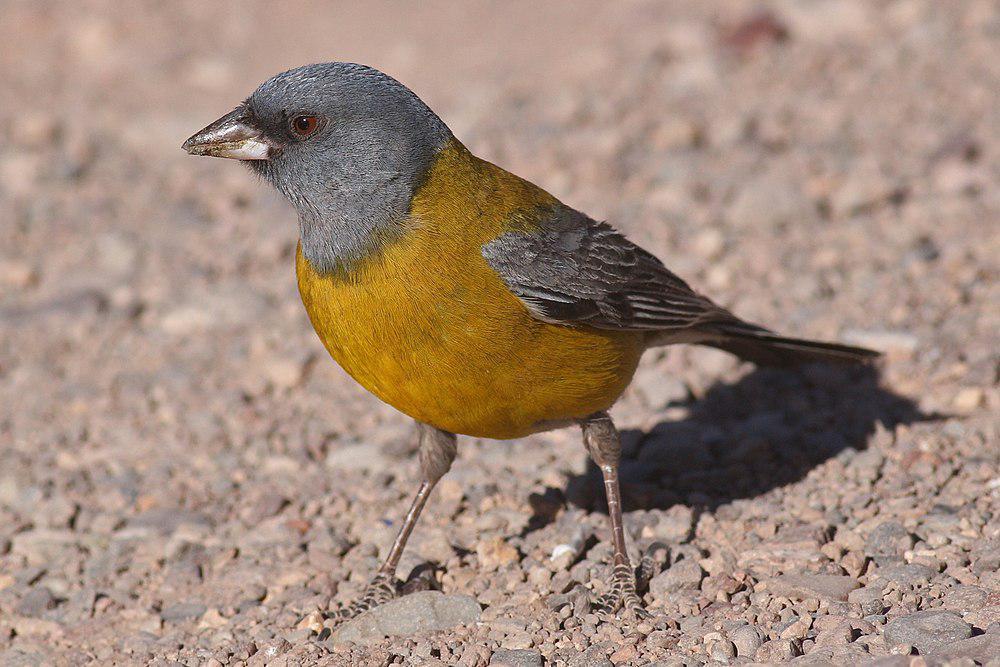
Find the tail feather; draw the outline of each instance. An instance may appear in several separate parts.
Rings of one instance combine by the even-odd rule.
[[[741,322],[724,325],[717,330],[721,337],[716,340],[706,340],[703,344],[726,351],[754,364],[765,366],[789,367],[809,363],[861,364],[871,362],[881,356],[879,352],[864,348],[841,344],[792,338],[777,335],[765,329]]]

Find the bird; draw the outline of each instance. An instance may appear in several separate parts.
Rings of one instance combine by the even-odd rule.
[[[614,227],[571,208],[540,187],[474,155],[414,92],[387,74],[363,64],[331,62],[293,68],[267,80],[233,110],[187,139],[181,147],[190,154],[239,160],[285,196],[297,213],[299,239],[294,259],[297,283],[308,318],[329,354],[358,384],[417,423],[420,484],[388,555],[358,599],[328,613],[334,619],[348,619],[401,594],[396,571],[401,554],[436,483],[448,472],[457,453],[457,435],[505,440],[562,427],[579,426],[585,448],[604,478],[613,553],[607,590],[592,601],[601,617],[647,617],[626,547],[619,476],[621,439],[608,411],[627,387],[646,349],[681,343],[715,347],[758,365],[789,367],[815,362],[865,364],[879,355],[861,347],[786,337],[743,320],[695,290]]]

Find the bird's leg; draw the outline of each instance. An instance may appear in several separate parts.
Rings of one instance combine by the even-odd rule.
[[[609,415],[603,411],[589,417],[581,423],[584,443],[591,457],[601,470],[604,479],[612,537],[613,557],[610,590],[595,601],[595,607],[598,614],[612,615],[621,610],[632,613],[637,617],[644,618],[648,616],[637,593],[636,574],[633,570],[627,553],[621,509],[621,498],[618,475],[621,447],[620,436]]]
[[[421,484],[386,559],[359,599],[329,614],[329,619],[346,620],[396,597],[400,591],[400,585],[394,575],[404,548],[435,485],[450,468],[456,454],[456,435],[419,423],[419,449],[420,463],[423,479]]]

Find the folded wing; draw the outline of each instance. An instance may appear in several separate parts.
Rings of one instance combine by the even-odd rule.
[[[551,323],[582,324],[601,329],[643,330],[686,329],[719,318],[733,317],[725,311],[694,291],[681,279],[669,271],[657,258],[631,242],[609,225],[594,220],[568,207],[559,207],[546,214],[539,228],[505,233],[483,247],[483,255],[508,287],[538,319]]]
[[[483,247],[484,258],[536,319],[555,324],[583,325],[601,329],[655,332],[650,343],[691,342],[717,347],[757,364],[787,366],[810,362],[859,363],[879,355],[863,348],[779,336],[764,328],[742,320],[695,291],[665,267],[656,257],[637,246],[606,223],[598,222],[570,208],[561,205],[529,218],[542,220],[521,230],[507,232]]]

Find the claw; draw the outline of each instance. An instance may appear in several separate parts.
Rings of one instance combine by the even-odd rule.
[[[669,547],[665,544],[661,542],[652,542],[647,548],[640,560],[635,572],[637,589],[641,592],[646,590],[651,579],[662,570],[669,557]]]
[[[435,590],[439,590],[439,586],[435,576],[437,569],[433,563],[422,563],[414,568],[405,582],[399,588],[399,595],[407,595],[418,591]]]

